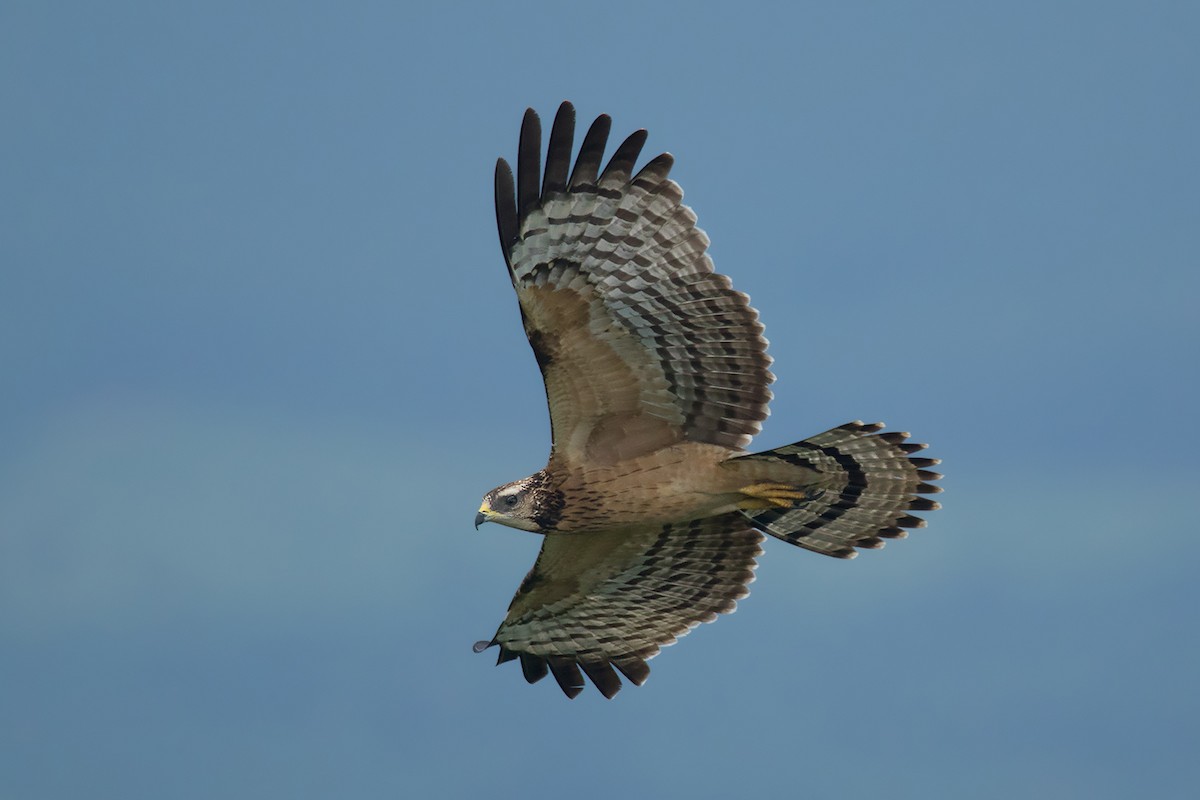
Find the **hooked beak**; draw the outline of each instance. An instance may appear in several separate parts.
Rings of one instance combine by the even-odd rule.
[[[492,513],[490,508],[486,502],[482,504],[477,513],[474,520],[474,525],[477,530],[480,525],[489,520],[489,515]]]

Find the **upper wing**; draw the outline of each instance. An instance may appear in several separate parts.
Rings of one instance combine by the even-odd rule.
[[[722,516],[677,524],[574,535],[546,535],[539,557],[514,596],[507,615],[493,639],[476,645],[477,652],[491,645],[500,645],[499,663],[519,658],[525,678],[532,684],[551,672],[568,698],[577,696],[584,686],[580,668],[606,697],[611,698],[622,685],[613,667],[640,686],[650,673],[646,660],[697,625],[735,610],[736,600],[747,595],[763,536],[736,512]]]
[[[563,102],[551,132],[544,178],[540,168],[540,121],[532,109],[526,112],[521,133],[516,183],[509,165],[501,158],[496,169],[496,210],[501,243],[521,308],[525,328],[545,381],[553,432],[553,455],[570,463],[611,463],[684,440],[744,448],[766,417],[772,377],[761,326],[745,295],[734,291],[728,278],[713,272],[705,234],[695,227],[696,215],[682,203],[682,190],[667,176],[674,159],[668,154],[658,156],[630,178],[647,132],[639,130],[627,138],[598,176],[610,124],[608,116],[599,116],[588,132],[569,177],[575,109]]]

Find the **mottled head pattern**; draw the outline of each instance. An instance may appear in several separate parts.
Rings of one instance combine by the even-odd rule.
[[[543,532],[553,531],[561,515],[564,501],[562,492],[555,486],[546,471],[542,470],[529,477],[503,485],[492,490],[485,495],[479,513],[485,520],[528,531]]]

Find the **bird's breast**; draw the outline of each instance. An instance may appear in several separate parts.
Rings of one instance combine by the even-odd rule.
[[[558,532],[579,532],[642,524],[663,524],[704,517],[723,512],[736,498],[736,487],[727,470],[720,469],[719,463],[740,452],[714,445],[683,442],[628,460],[609,465],[588,467],[573,472],[562,481],[563,507],[557,526]]]

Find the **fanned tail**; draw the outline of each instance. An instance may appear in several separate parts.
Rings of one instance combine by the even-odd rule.
[[[940,504],[922,495],[940,493],[942,488],[931,483],[943,476],[928,469],[940,460],[913,456],[927,445],[908,442],[908,432],[881,432],[883,423],[865,424],[856,420],[802,441],[762,453],[743,456],[731,461],[779,461],[818,472],[820,477],[792,507],[741,511],[757,529],[790,543],[833,557],[852,558],[858,554],[855,548],[881,549],[885,539],[907,537],[907,529],[925,527],[925,521],[908,512],[940,509]]]

